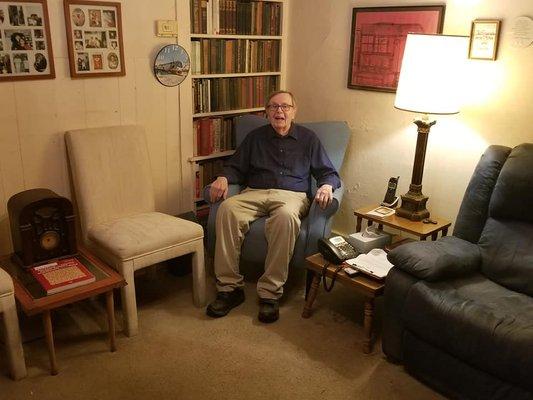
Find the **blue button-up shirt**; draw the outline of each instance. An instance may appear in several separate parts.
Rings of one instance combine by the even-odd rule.
[[[287,135],[283,136],[278,134],[271,125],[266,125],[256,129],[249,133],[238,148],[233,156],[225,163],[223,173],[219,175],[226,177],[229,183],[242,184],[254,189],[280,189],[310,193],[310,174],[315,178],[319,187],[324,184],[329,184],[335,189],[340,187],[340,178],[327,155],[320,141],[314,132],[302,126],[293,123]]]

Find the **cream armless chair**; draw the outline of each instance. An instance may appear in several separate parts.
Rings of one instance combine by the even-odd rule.
[[[203,306],[205,302],[205,271],[202,227],[198,224],[155,211],[155,204],[150,162],[144,130],[139,126],[113,126],[69,131],[65,136],[72,179],[84,244],[124,276],[127,285],[121,289],[122,307],[125,320],[125,332],[127,336],[134,336],[138,330],[138,324],[134,280],[134,272],[147,266],[192,252],[193,274],[193,301],[196,306]]]
[[[17,314],[14,293],[13,283],[11,278],[4,270],[0,268],[0,313],[2,316],[4,331],[4,341],[8,357],[7,356],[10,373],[13,379],[17,380],[25,377],[27,373],[25,364]]]

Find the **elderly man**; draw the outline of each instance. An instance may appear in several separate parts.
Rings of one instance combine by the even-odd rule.
[[[223,172],[211,185],[210,194],[212,202],[227,198],[228,183],[243,184],[246,189],[222,202],[217,214],[216,224],[215,271],[218,291],[217,298],[207,307],[206,314],[215,318],[225,316],[231,309],[244,302],[243,277],[239,272],[239,260],[241,245],[252,221],[267,215],[265,230],[268,246],[264,272],[257,284],[260,307],[258,317],[261,322],[275,322],[279,317],[279,302],[288,274],[288,268],[300,227],[300,220],[309,210],[310,175],[314,176],[319,187],[314,198],[323,209],[331,202],[333,190],[340,187],[340,178],[314,132],[293,122],[297,110],[294,96],[288,91],[278,91],[269,96],[265,107],[270,124],[256,129],[248,134],[233,156],[225,165]]]

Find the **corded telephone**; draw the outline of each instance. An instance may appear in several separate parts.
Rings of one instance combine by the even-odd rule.
[[[358,254],[354,247],[350,244],[341,236],[335,236],[328,239],[324,238],[318,239],[318,249],[321,254],[329,261],[335,264],[341,264],[347,259],[355,258]]]
[[[397,178],[391,177],[389,180],[385,197],[382,203],[381,204],[382,206],[391,207],[395,207],[397,204],[399,199],[396,195],[396,190],[398,183],[399,179],[399,175]]]

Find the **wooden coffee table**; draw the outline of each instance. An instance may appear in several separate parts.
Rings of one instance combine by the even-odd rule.
[[[51,374],[56,375],[58,371],[54,345],[51,312],[54,309],[101,294],[106,294],[106,306],[109,331],[109,342],[111,352],[116,351],[114,310],[113,290],[126,285],[123,277],[84,248],[78,248],[78,254],[76,258],[82,262],[97,278],[94,282],[48,296],[41,286],[28,271],[22,268],[8,257],[0,259],[0,266],[10,274],[13,280],[16,300],[18,301],[26,315],[30,316],[42,313],[43,325],[50,358]]]
[[[337,274],[336,281],[360,293],[364,296],[364,331],[365,337],[363,341],[363,352],[367,354],[372,351],[373,339],[373,332],[372,327],[374,311],[374,299],[383,294],[385,281],[376,280],[361,273],[351,278],[342,271]],[[302,315],[303,319],[311,317],[312,306],[318,292],[322,277],[322,272],[324,265],[328,264],[321,254],[316,254],[306,258],[306,269],[314,274],[312,283]],[[332,278],[338,266],[339,265],[331,264],[327,267],[326,274],[327,278]]]

